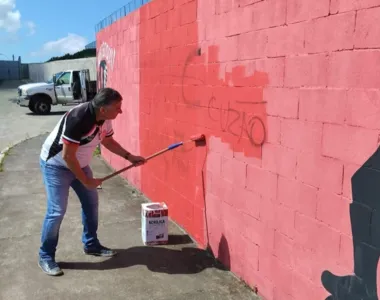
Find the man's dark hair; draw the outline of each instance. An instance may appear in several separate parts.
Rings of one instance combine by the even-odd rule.
[[[121,94],[117,91],[111,88],[104,88],[99,90],[92,101],[92,103],[95,109],[99,109],[101,107],[109,105],[115,102],[121,101],[123,99],[122,98]]]

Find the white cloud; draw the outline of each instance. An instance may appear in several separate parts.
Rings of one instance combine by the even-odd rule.
[[[21,28],[21,16],[20,12],[16,8],[15,0],[0,0],[0,29],[4,29],[8,32],[15,32]]]
[[[36,27],[35,23],[31,21],[27,21],[29,22],[26,22],[26,26],[28,27],[29,31],[29,35],[34,35],[36,31],[35,29]]]
[[[83,37],[76,34],[69,33],[66,37],[61,38],[57,40],[48,42],[43,45],[41,50],[36,52],[32,52],[31,55],[34,56],[46,54],[59,55],[67,54],[68,53],[72,54],[78,51],[83,50],[85,46],[88,42],[86,38]]]

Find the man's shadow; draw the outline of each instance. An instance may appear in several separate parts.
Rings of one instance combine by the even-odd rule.
[[[325,300],[378,300],[377,287],[377,267],[380,254],[380,146],[375,152],[356,172],[351,178],[352,190],[352,197],[353,201],[350,205],[350,216],[353,241],[354,261],[354,274],[345,276],[337,276],[327,270],[323,272],[321,278],[323,286],[331,295]]]
[[[191,247],[185,247],[177,249],[167,248],[168,245],[183,244],[186,242],[188,236],[185,235],[183,239],[181,236],[172,236],[167,245],[162,246],[141,246],[131,247],[127,249],[114,249],[119,253],[115,256],[99,262],[67,262],[63,261],[59,262],[60,267],[65,269],[88,270],[106,270],[126,268],[138,265],[145,265],[150,271],[169,274],[191,274],[198,273],[208,268],[215,268],[225,270],[224,266],[219,263],[211,253],[207,250]],[[192,243],[190,237],[188,243]]]

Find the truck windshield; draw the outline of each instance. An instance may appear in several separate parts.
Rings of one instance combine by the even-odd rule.
[[[59,72],[54,75],[56,75],[56,79],[58,79],[63,73],[64,72]],[[53,77],[47,81],[48,84],[53,83]]]

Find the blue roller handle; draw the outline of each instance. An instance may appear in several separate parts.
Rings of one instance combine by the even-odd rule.
[[[168,146],[168,149],[171,150],[180,146],[184,143],[182,142],[177,142],[179,143],[175,143]]]

